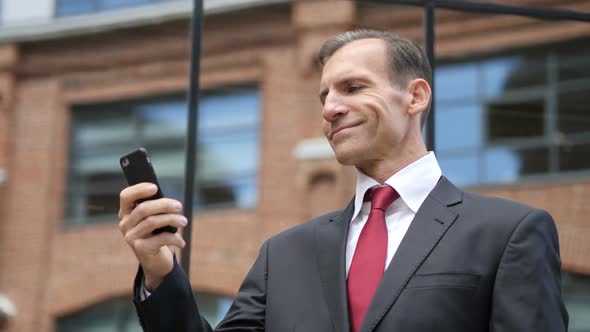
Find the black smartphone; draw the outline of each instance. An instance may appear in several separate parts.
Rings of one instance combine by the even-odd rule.
[[[144,201],[149,200],[158,199],[164,197],[159,184],[153,167],[151,161],[145,148],[140,148],[120,158],[120,162],[125,178],[130,186],[144,182],[154,183],[158,187],[158,191],[152,196],[147,198],[141,199],[136,202],[138,204]],[[172,226],[166,226],[161,228],[152,231],[155,235],[164,232],[176,233],[177,228]]]

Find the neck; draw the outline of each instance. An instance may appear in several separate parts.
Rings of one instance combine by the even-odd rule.
[[[362,166],[357,166],[357,169],[382,184],[395,174],[407,166],[428,154],[428,152],[423,142],[421,144],[409,145],[404,145],[405,149],[396,153],[394,158],[386,158],[368,163],[367,165]]]

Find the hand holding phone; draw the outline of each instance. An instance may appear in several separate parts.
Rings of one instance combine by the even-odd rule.
[[[153,183],[158,187],[158,191],[152,196],[148,198],[138,200],[136,203],[138,204],[144,201],[162,198],[164,197],[159,184],[152,163],[145,148],[140,148],[120,158],[120,164],[126,179],[130,186],[145,182]],[[172,226],[167,226],[154,230],[152,234],[158,234],[163,232],[176,233],[177,228]]]

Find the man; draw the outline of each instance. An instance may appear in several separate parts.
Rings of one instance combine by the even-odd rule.
[[[319,53],[323,68],[320,86],[323,130],[339,162],[358,168],[356,195],[345,209],[322,216],[279,234],[266,241],[227,315],[215,331],[336,331],[392,331],[415,332],[428,331],[559,332],[567,330],[568,318],[560,295],[560,263],[557,234],[553,220],[546,212],[510,201],[464,193],[442,176],[434,154],[427,152],[421,132],[431,100],[431,70],[422,50],[411,42],[384,31],[357,30],[336,36],[325,43]],[[135,200],[154,194],[156,186],[140,184],[121,191],[120,229],[141,264],[136,280],[134,295],[139,318],[145,331],[211,331],[209,324],[201,318],[186,276],[175,262],[169,246],[183,247],[185,243],[178,234],[151,235],[152,230],[167,225],[183,227],[187,221],[177,214],[181,211],[180,203],[169,199],[145,202],[135,207]]]

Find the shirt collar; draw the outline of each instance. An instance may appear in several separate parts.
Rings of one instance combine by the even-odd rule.
[[[442,174],[442,173],[433,151],[412,163],[396,173],[384,182],[396,190],[406,205],[415,213],[416,213],[428,195],[435,187]],[[373,187],[381,185],[377,181],[357,170],[357,180],[355,200],[354,204],[355,210],[351,220],[354,220],[360,212],[366,191]]]

